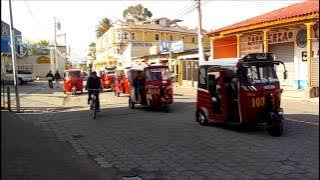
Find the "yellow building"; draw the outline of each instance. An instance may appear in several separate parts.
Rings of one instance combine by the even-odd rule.
[[[160,41],[164,41],[173,42],[182,40],[183,42],[184,50],[193,49],[197,49],[198,46],[197,41],[197,29],[189,29],[185,27],[180,26],[176,24],[182,20],[171,20],[167,18],[160,18],[152,20],[141,22],[123,22],[119,20],[113,23],[112,27],[101,37],[97,39],[96,44],[96,61],[94,62],[94,66],[95,70],[101,70],[108,66],[114,66],[119,65],[119,60],[121,56],[126,49],[129,42],[132,42],[132,57],[152,56],[160,53]],[[208,38],[204,38],[204,41],[207,46],[209,46],[209,42]]]

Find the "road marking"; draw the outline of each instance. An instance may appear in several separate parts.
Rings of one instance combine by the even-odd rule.
[[[295,122],[303,123],[315,125],[319,126],[319,123],[308,122],[306,121],[297,120],[289,118],[285,118],[285,120],[287,120]]]

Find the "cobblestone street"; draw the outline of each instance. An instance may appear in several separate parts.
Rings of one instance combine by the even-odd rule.
[[[143,108],[129,109],[127,104],[128,96],[117,97],[111,92],[104,92],[101,96],[101,103],[102,109],[97,118],[93,120],[86,104],[87,94],[74,96],[64,95],[60,92],[51,92],[48,98],[53,94],[64,97],[46,103],[61,105],[52,108],[52,112],[24,113],[18,115],[27,122],[31,122],[38,128],[54,133],[58,141],[67,142],[72,145],[74,151],[80,156],[88,156],[92,159],[101,167],[108,169],[116,169],[119,177],[137,175],[145,179],[190,179],[194,180],[201,179],[319,179],[319,136],[318,103],[313,103],[283,99],[283,106],[286,116],[284,134],[280,137],[270,137],[263,127],[252,130],[238,130],[237,128],[214,125],[202,126],[195,122],[194,113],[195,109],[195,90],[185,88],[175,88],[175,101],[171,108],[171,113],[164,113],[160,111],[153,111]],[[45,97],[39,96],[36,100],[40,101]]]

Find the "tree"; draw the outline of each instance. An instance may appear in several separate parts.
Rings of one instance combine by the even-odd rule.
[[[47,48],[49,45],[49,41],[45,40],[41,40],[36,43],[39,47],[40,48]]]
[[[152,13],[146,8],[145,8],[140,4],[139,4],[135,6],[130,6],[126,9],[123,12],[123,17],[127,19],[127,21],[144,21],[151,17],[152,17]]]
[[[97,37],[101,37],[104,33],[108,31],[111,26],[111,22],[110,19],[106,18],[102,18],[104,19],[100,20],[99,25],[97,25],[96,30],[96,35]]]

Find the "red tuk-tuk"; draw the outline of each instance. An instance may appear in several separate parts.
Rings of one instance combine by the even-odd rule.
[[[77,69],[69,69],[64,71],[64,75],[63,92],[66,93],[70,93],[75,94],[80,91],[82,94],[83,92],[83,79],[81,75],[81,70]]]
[[[165,112],[169,112],[169,105],[173,103],[173,91],[170,74],[168,66],[162,65],[150,65],[145,67],[133,67],[129,70],[128,75],[129,80],[131,87],[131,93],[129,99],[129,106],[132,110],[135,106],[135,104],[139,104],[144,105],[155,108],[160,106]]]
[[[115,72],[114,80],[113,89],[115,93],[115,95],[119,97],[121,93],[128,94],[130,94],[131,90],[131,89],[128,77],[128,70],[131,68],[117,68]]]
[[[284,68],[284,79],[287,79],[287,72],[284,63],[280,61],[275,61],[272,53],[251,53],[240,59],[231,59],[225,60],[207,61],[200,65],[199,72],[199,78],[197,95],[196,114],[196,121],[202,125],[206,125],[210,122],[217,123],[226,123],[237,124],[241,126],[255,126],[261,123],[266,123],[266,128],[270,135],[275,136],[281,136],[283,131],[283,111],[280,105],[281,95],[281,91],[275,68],[276,65],[282,64]]]
[[[114,80],[115,72],[116,67],[110,67],[106,68],[104,69],[106,70],[100,71],[100,76],[103,83],[104,88],[109,89],[107,88],[112,88],[113,80]]]

